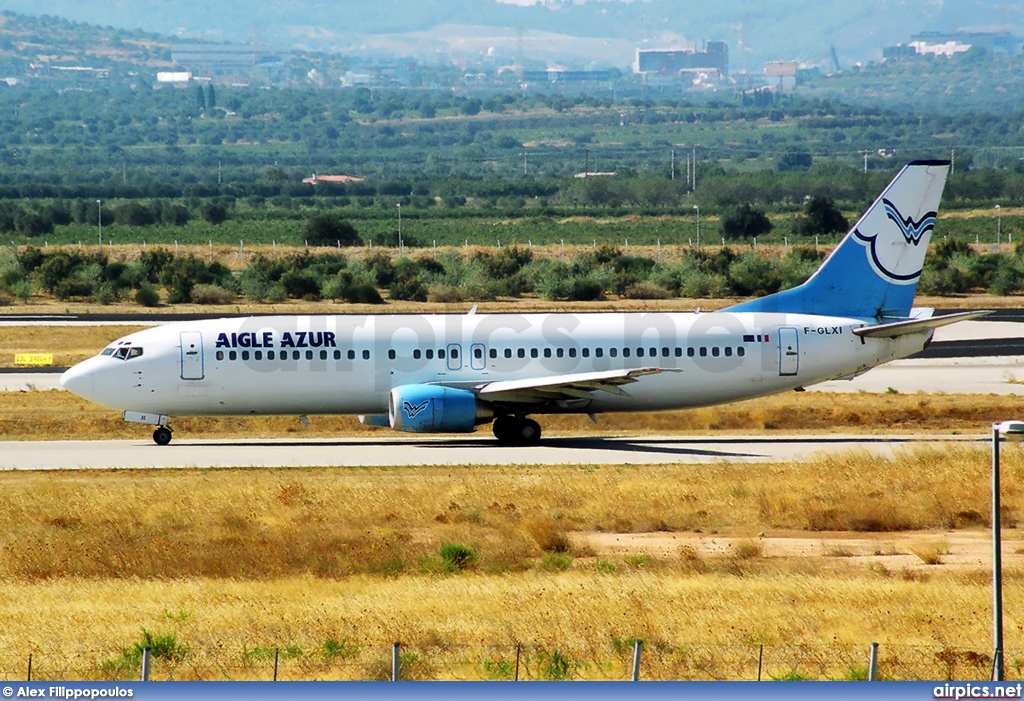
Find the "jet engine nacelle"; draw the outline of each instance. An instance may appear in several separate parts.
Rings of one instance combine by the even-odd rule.
[[[477,424],[484,423],[494,416],[489,408],[480,404],[475,394],[468,390],[432,385],[404,385],[393,388],[389,395],[389,423],[392,428],[399,431],[428,433],[435,432],[471,432]]]

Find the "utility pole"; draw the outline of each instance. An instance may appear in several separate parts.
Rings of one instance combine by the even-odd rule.
[[[102,200],[98,199],[96,200],[98,207],[98,222],[99,242],[99,247],[102,252]]]

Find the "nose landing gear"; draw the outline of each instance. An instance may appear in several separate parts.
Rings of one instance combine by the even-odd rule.
[[[160,426],[153,432],[153,438],[156,444],[162,446],[169,444],[172,437],[172,429],[166,426]]]

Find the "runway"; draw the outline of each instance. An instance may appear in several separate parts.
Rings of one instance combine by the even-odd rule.
[[[176,440],[167,446],[156,446],[147,435],[136,440],[0,442],[0,470],[106,469],[293,467],[339,466],[344,467],[391,466],[502,465],[514,470],[516,465],[552,465],[631,464],[805,461],[819,455],[856,451],[887,458],[900,451],[957,444],[984,444],[985,436],[869,435],[741,437],[731,436],[660,436],[613,438],[572,437],[544,439],[542,445],[529,447],[501,447],[486,434],[461,437],[408,438],[382,433],[380,437],[308,440],[255,440],[235,439],[213,440]]]

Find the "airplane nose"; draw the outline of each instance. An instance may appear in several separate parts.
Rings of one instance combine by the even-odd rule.
[[[60,384],[62,388],[81,397],[89,399],[93,392],[93,384],[94,386],[93,374],[88,368],[84,367],[85,363],[79,363],[63,373],[60,378]]]

